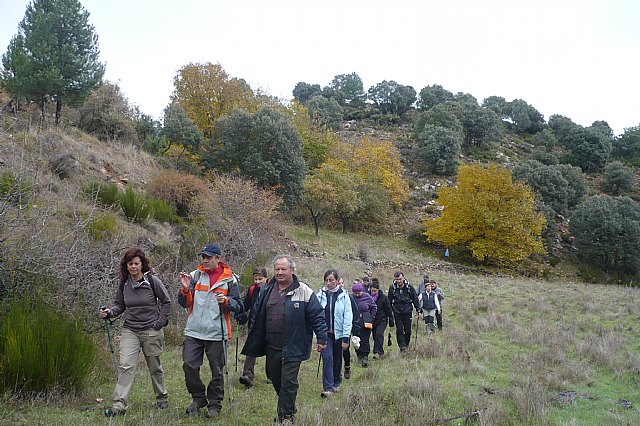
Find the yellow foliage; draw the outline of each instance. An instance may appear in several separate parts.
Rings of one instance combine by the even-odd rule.
[[[219,64],[205,63],[207,64],[191,63],[180,69],[174,79],[174,91],[171,99],[178,102],[184,109],[189,117],[204,134],[207,139],[211,138],[215,125],[215,120],[221,116],[230,114],[234,108],[240,108],[250,112],[255,112],[258,107],[258,103],[251,88],[242,80],[230,77]]]
[[[290,105],[288,110],[292,117],[292,123],[299,133],[303,143],[303,155],[309,169],[312,170],[318,167],[325,162],[329,153],[338,141],[338,137],[329,129],[320,122],[311,118],[306,107],[299,102],[294,100]]]
[[[342,172],[351,173],[365,182],[379,185],[383,187],[389,198],[394,205],[399,206],[408,199],[409,193],[408,185],[403,178],[403,168],[400,161],[400,155],[392,142],[378,140],[365,136],[355,144],[341,142],[336,145],[331,155],[330,166]]]
[[[466,246],[475,258],[481,261],[492,260],[502,264],[508,264],[522,260],[532,254],[544,252],[541,235],[546,222],[543,215],[535,211],[535,200],[532,191],[522,183],[513,183],[511,172],[503,167],[491,163],[486,171],[481,165],[464,165],[460,167],[457,187],[442,187],[438,192],[438,201],[444,208],[441,216],[433,220],[428,219],[425,223],[427,230],[425,234],[430,241],[438,241],[447,246]]]

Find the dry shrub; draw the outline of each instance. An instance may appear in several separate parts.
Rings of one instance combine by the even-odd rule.
[[[579,361],[573,360],[568,360],[562,364],[558,368],[558,372],[561,379],[566,381],[572,384],[576,384],[590,381],[590,378],[593,374],[593,369],[588,365]]]
[[[533,377],[524,377],[526,378],[516,380],[512,383],[509,398],[514,405],[519,418],[528,420],[531,423],[544,421],[543,420],[551,402],[546,389]]]
[[[281,204],[281,199],[273,191],[260,188],[248,180],[228,175],[213,175],[209,176],[211,188],[211,193],[193,200],[191,208],[191,221],[185,233],[188,238],[185,245],[186,254],[197,253],[201,245],[214,240],[221,247],[226,261],[230,263],[233,269],[240,272],[261,253],[269,253],[282,250],[281,239],[284,233],[279,226],[277,207]]]
[[[190,211],[190,207],[194,199],[210,195],[210,191],[206,182],[195,176],[178,172],[173,170],[164,170],[155,175],[147,187],[147,193],[153,197],[164,201],[175,208],[176,213],[183,218],[188,218]]]

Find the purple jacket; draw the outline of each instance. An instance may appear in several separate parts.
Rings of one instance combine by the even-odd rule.
[[[360,313],[363,322],[368,322],[372,323],[376,315],[377,310],[377,306],[372,297],[369,293],[363,292],[360,297],[354,296],[358,306]]]

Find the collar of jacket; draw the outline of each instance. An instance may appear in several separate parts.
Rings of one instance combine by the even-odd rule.
[[[289,290],[286,295],[292,295],[295,290],[300,287],[300,283],[296,275],[292,273],[292,283],[288,286]],[[271,286],[271,288],[275,288],[279,287],[276,280],[274,276],[269,282],[269,286]]]
[[[219,268],[220,266],[223,270],[223,271],[218,281],[225,279],[227,279],[233,277],[233,274],[231,268],[226,264],[222,262],[219,262]],[[202,264],[200,264],[197,269],[203,273],[207,273]]]

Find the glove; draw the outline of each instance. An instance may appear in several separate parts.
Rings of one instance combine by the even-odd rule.
[[[240,313],[238,313],[234,314],[235,319],[237,320],[239,325],[243,325],[247,323],[248,321],[248,317],[246,313],[244,312]]]
[[[360,337],[356,336],[352,336],[351,339],[352,342],[355,349],[358,350],[360,347]]]
[[[388,323],[390,328],[394,328],[395,324],[394,320],[393,319],[389,319],[389,322]]]

